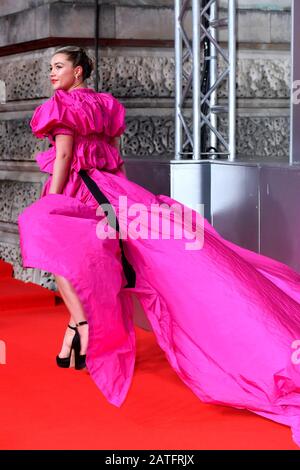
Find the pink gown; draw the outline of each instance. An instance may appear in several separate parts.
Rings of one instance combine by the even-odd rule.
[[[30,124],[36,137],[47,137],[53,145],[48,151],[39,153],[36,158],[41,170],[50,174],[40,198],[24,210],[18,218],[23,266],[37,268],[65,276],[73,285],[85,309],[90,328],[87,367],[93,380],[110,403],[119,407],[124,402],[131,383],[135,361],[135,341],[132,293],[137,296],[151,325],[159,346],[163,349],[170,364],[182,380],[203,402],[226,405],[247,410],[291,427],[295,442],[300,446],[300,275],[283,264],[235,245],[222,238],[207,221],[201,218],[204,233],[199,227],[199,215],[165,195],[155,195],[126,178],[120,170],[122,160],[119,153],[110,143],[110,139],[123,133],[125,129],[125,108],[109,93],[98,93],[91,89],[78,89],[70,92],[57,90],[51,98],[36,108]],[[80,169],[85,169],[115,209],[121,228],[135,234],[123,239],[124,253],[137,274],[135,287],[127,287],[120,255],[119,240],[114,236],[100,236],[106,218],[78,173]],[[151,235],[147,215],[151,208],[164,203],[184,209],[192,221],[181,238],[171,234],[170,239],[164,239],[165,228],[160,225]],[[69,176],[62,194],[48,194],[55,157],[55,134],[72,134],[74,138],[73,156]],[[154,221],[170,222],[172,229],[187,226],[171,210],[165,209],[160,213],[154,211]],[[139,211],[120,211],[120,196],[126,196],[128,209],[133,204],[142,204]],[[200,243],[204,234],[202,249],[186,249],[186,242],[193,238]],[[136,237],[138,224],[141,235]]]

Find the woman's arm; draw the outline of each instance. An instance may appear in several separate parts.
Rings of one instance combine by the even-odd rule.
[[[53,167],[53,174],[49,191],[49,194],[61,194],[67,179],[69,171],[72,158],[73,136],[69,135],[57,134],[55,138],[56,146],[56,156],[55,161]]]

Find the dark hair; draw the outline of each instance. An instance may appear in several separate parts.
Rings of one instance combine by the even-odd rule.
[[[83,80],[89,78],[92,72],[94,65],[92,59],[89,57],[84,48],[77,46],[62,46],[55,50],[53,56],[58,53],[62,53],[67,55],[68,59],[72,62],[74,68],[77,66],[82,66],[83,72]]]

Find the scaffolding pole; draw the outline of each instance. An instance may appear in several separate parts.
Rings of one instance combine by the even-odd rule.
[[[226,158],[230,161],[234,161],[236,157],[236,0],[227,0],[227,17],[219,19],[218,12],[219,0],[175,0],[175,111],[175,160],[190,158],[197,160],[205,158]],[[226,104],[218,105],[218,91],[223,85],[227,83],[228,96]],[[224,49],[218,38],[220,28],[227,28],[228,50]],[[227,134],[221,132],[218,117],[222,115],[227,118],[228,128]],[[190,38],[188,33],[190,27],[193,31]]]

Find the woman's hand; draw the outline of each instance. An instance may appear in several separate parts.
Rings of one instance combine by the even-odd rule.
[[[56,158],[53,167],[53,173],[49,191],[48,194],[61,194],[65,185],[68,176],[72,158],[73,140],[73,136],[69,135],[57,134],[55,139],[56,145]]]

